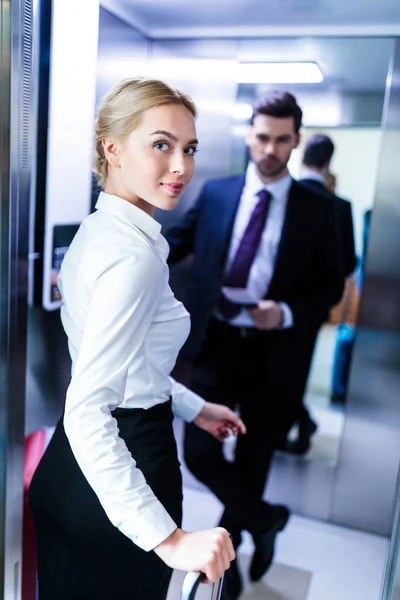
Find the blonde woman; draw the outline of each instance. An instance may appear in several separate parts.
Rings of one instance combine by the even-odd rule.
[[[189,333],[189,317],[182,304],[175,299],[168,284],[167,245],[153,216],[156,209],[173,210],[193,174],[197,143],[195,127],[196,109],[189,97],[156,80],[133,79],[122,82],[106,96],[100,108],[96,125],[95,172],[104,189],[99,198],[96,212],[84,220],[63,261],[59,281],[63,302],[61,317],[67,335],[73,368],[62,419],[36,472],[30,488],[30,504],[37,528],[39,600],[165,600],[172,569],[203,571],[210,582],[219,578],[235,556],[227,531],[221,528],[188,534],[180,529],[182,496],[181,477],[172,427],[172,411],[223,440],[231,429],[237,434],[246,432],[243,424],[228,408],[207,403],[169,378],[179,350]]]

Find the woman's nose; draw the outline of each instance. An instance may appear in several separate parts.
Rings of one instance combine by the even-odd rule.
[[[186,170],[184,156],[180,153],[176,153],[171,157],[170,164],[170,172],[175,173],[183,174]]]

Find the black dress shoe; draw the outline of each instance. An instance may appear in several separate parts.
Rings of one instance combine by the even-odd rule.
[[[273,560],[275,540],[278,533],[284,529],[288,521],[290,514],[288,509],[284,506],[273,506],[273,511],[272,520],[267,530],[261,533],[252,536],[255,544],[255,550],[250,569],[250,580],[257,581],[262,578],[269,568]]]
[[[314,435],[317,429],[317,425],[309,416],[306,421],[299,424],[298,438],[293,441],[286,440],[284,448],[285,452],[293,454],[302,455],[306,453],[309,449],[311,444],[310,440],[312,435]]]
[[[242,592],[243,586],[240,574],[238,568],[237,561],[236,559],[231,563],[231,567],[225,573],[223,586],[221,596],[221,600],[238,600]]]

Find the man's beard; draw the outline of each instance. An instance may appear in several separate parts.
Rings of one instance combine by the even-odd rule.
[[[278,175],[285,170],[287,166],[287,162],[285,163],[281,162],[275,157],[269,157],[276,159],[273,166],[268,167],[265,163],[265,159],[256,163],[257,168],[261,175],[268,177],[274,177]]]

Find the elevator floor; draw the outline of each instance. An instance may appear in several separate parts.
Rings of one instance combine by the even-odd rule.
[[[245,574],[244,586],[244,590],[239,600],[306,600],[311,580],[312,573],[303,570],[280,564],[276,564],[272,566],[267,576],[261,581],[256,584],[250,585],[247,579],[246,574],[249,568],[250,560],[250,556],[244,553],[239,553],[239,564],[241,572]],[[181,572],[174,572],[167,600],[178,600],[183,580],[185,574]],[[211,585],[204,585],[198,591],[196,600],[209,600],[211,597]]]
[[[245,577],[245,589],[240,600],[312,600],[379,600],[388,546],[388,539],[296,516],[292,516],[287,527],[277,540],[275,561],[269,572],[262,582],[250,586]],[[184,489],[184,529],[189,530],[208,528],[217,522],[222,508],[220,504],[210,493],[189,488]],[[250,536],[245,533],[243,543],[239,551],[240,566],[245,576],[253,549],[253,544]],[[179,596],[179,584],[183,575],[175,572],[168,600],[177,600]],[[210,590],[205,587],[199,600],[210,600]]]

